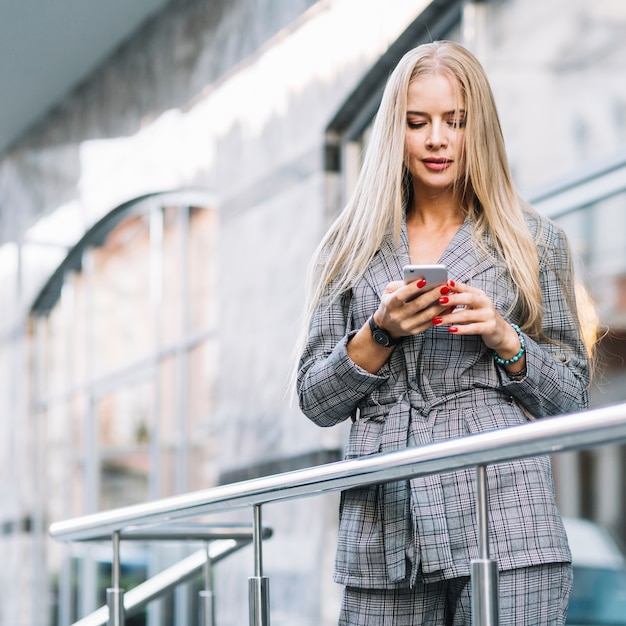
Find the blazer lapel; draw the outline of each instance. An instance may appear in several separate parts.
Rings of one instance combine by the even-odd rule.
[[[467,217],[452,239],[438,262],[447,266],[449,271],[449,278],[458,282],[464,283],[493,265],[494,260],[479,249],[472,241],[471,226],[471,221]],[[376,293],[381,294],[385,286],[392,281],[402,280],[403,275],[402,268],[410,262],[407,231],[405,222],[403,222],[399,244],[394,241],[393,235],[389,233],[364,274],[364,278]]]
[[[461,283],[466,283],[473,277],[492,266],[493,266],[494,260],[479,249],[473,242],[471,231],[471,224],[470,219],[466,218],[438,262],[447,266],[449,271],[449,278]]]
[[[366,270],[363,277],[376,293],[380,295],[388,283],[394,281],[402,280],[403,276],[402,268],[410,262],[408,247],[408,239],[405,222],[403,222],[400,241],[396,243],[392,233],[388,233],[383,242],[379,250]]]

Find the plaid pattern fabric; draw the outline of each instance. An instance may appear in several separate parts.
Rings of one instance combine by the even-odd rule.
[[[378,307],[380,295],[390,281],[400,279],[402,267],[409,261],[407,232],[404,227],[398,249],[389,237],[353,290],[330,305],[321,305],[312,319],[307,343],[300,362],[298,390],[302,411],[319,426],[331,426],[353,416],[346,458],[406,448],[409,434],[417,445],[524,423],[527,419],[518,403],[536,417],[575,412],[587,406],[588,363],[572,307],[573,300],[568,244],[562,231],[546,218],[529,218],[529,226],[537,238],[544,303],[543,332],[552,341],[538,342],[526,336],[527,377],[511,381],[493,362],[492,355],[479,336],[458,336],[439,326],[402,341],[379,372],[371,374],[350,361],[345,347],[349,338]],[[346,585],[369,588],[405,587],[411,578],[405,552],[412,532],[406,513],[410,500],[413,534],[418,562],[428,582],[469,574],[470,560],[477,554],[474,512],[475,504],[473,471],[464,471],[407,482],[346,491],[342,494],[335,580]],[[490,543],[501,570],[571,560],[565,532],[555,504],[550,463],[547,458],[531,458],[488,468],[490,495]],[[519,324],[518,313],[513,307],[513,285],[507,272],[471,242],[471,224],[466,220],[439,261],[448,267],[450,278],[484,289],[505,319]]]
[[[419,582],[412,588],[384,590],[346,587],[344,593],[338,626],[471,626],[471,584],[468,576],[428,584]],[[499,583],[500,626],[560,626],[564,625],[572,583],[571,565],[558,563],[506,571],[501,573]]]

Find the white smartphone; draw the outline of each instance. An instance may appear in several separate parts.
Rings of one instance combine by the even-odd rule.
[[[445,284],[448,280],[447,268],[443,265],[408,265],[403,268],[404,279],[405,283],[413,282],[422,279],[426,281],[426,288],[429,289]]]

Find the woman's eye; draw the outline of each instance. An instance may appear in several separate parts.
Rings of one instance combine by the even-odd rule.
[[[409,128],[413,129],[417,129],[421,128],[425,126],[425,122],[414,122],[408,121],[407,124]]]
[[[465,120],[463,119],[458,120],[454,119],[449,121],[448,124],[451,128],[464,128],[465,126]]]

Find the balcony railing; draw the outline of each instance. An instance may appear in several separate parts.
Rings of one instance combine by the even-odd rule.
[[[122,621],[138,612],[150,602],[161,597],[169,591],[203,573],[205,587],[200,593],[200,607],[199,614],[204,626],[212,626],[215,622],[212,581],[212,566],[250,543],[254,537],[251,526],[237,525],[220,526],[192,524],[143,527],[127,529],[119,533],[119,541],[133,541],[152,542],[156,541],[203,542],[204,547],[157,574],[126,593],[119,588],[119,580],[114,580],[114,586],[108,595],[108,603],[77,622],[73,626],[104,626],[111,621],[112,608],[119,603],[118,613],[123,613]],[[114,540],[114,554],[113,563],[114,571],[119,571],[119,547]],[[92,537],[88,541],[99,541],[111,539],[108,534],[101,537]],[[263,539],[269,538],[272,534],[271,529],[265,528],[263,532]]]
[[[383,483],[469,468],[477,469],[477,499],[479,559],[472,563],[472,617],[474,626],[498,626],[497,566],[489,557],[488,546],[486,466],[525,457],[558,453],[626,442],[626,403],[575,414],[544,419],[517,426],[407,449],[324,465],[222,486],[55,523],[50,526],[50,536],[61,541],[80,541],[98,539],[108,534],[118,545],[121,536],[130,529],[246,507],[252,508],[254,556],[254,574],[249,580],[249,604],[250,626],[269,626],[269,580],[263,576],[261,507],[268,503],[323,494],[353,487]],[[116,626],[123,625],[124,614],[111,609],[110,624]],[[114,571],[114,591],[118,581]]]

